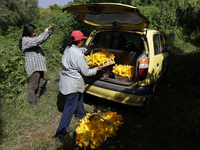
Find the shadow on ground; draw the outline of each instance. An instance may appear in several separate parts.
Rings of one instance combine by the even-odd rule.
[[[42,96],[46,90],[46,85],[51,81],[48,79],[47,78],[44,82],[44,84],[41,89],[40,96]]]
[[[76,146],[75,138],[76,140],[76,135],[75,131],[73,135],[68,135],[62,138],[58,139],[62,144],[62,146],[57,148],[57,150],[84,150],[77,145]]]
[[[57,96],[57,105],[58,111],[63,112],[66,98],[66,95],[63,95],[60,91]]]
[[[2,128],[3,124],[1,116],[1,113],[0,116],[0,146],[2,144],[3,140],[2,141],[3,137],[3,133]],[[0,110],[1,108],[1,99],[0,101]]]

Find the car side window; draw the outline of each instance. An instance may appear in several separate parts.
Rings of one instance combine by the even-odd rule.
[[[160,35],[156,34],[153,36],[154,50],[154,54],[157,55],[161,53],[160,48],[160,43],[159,36]]]
[[[160,36],[161,46],[162,53],[166,52],[166,47],[165,43],[164,38],[161,34]]]

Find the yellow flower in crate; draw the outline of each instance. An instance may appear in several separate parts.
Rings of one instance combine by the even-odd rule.
[[[106,58],[110,59],[114,59],[115,58],[114,54],[110,53],[110,52],[103,48],[101,48],[101,53],[103,53],[104,54]]]
[[[91,149],[95,149],[102,144],[103,141],[108,137],[112,137],[116,135],[116,131],[118,130],[120,125],[123,124],[122,120],[123,120],[121,115],[119,115],[115,112],[111,112],[101,113],[101,111],[96,112],[98,113],[89,114],[85,115],[87,116],[83,118],[76,129],[76,135],[77,133],[76,141],[76,145],[78,145],[82,148],[86,149],[89,145],[91,148]],[[105,121],[105,120],[98,117],[99,116],[93,116],[97,114],[100,115],[106,119],[110,124],[108,125]]]
[[[113,59],[113,61],[115,57],[114,54],[110,53],[110,52],[103,48],[101,48],[101,51],[99,51],[93,54],[92,56],[88,55],[86,56],[87,60],[87,62],[88,66],[92,68],[93,67],[95,67],[103,64],[109,59]]]
[[[135,66],[127,65],[123,65],[119,64],[118,66],[116,63],[114,67],[113,65],[113,69],[112,72],[116,74],[121,75],[123,77],[128,77],[129,79],[134,76]]]

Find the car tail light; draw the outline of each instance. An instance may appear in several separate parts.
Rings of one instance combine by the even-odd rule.
[[[149,58],[145,58],[147,59],[140,60],[139,63],[139,81],[144,80],[146,77],[148,72],[149,66]]]

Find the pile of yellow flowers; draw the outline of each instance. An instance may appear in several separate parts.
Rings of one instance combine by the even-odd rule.
[[[113,65],[113,69],[112,72],[116,74],[121,75],[123,77],[128,77],[129,79],[134,76],[135,68],[135,66],[127,65],[120,65],[122,64],[118,65],[116,63],[114,67]]]
[[[88,114],[81,120],[81,121],[76,129],[76,135],[77,133],[76,141],[76,145],[80,146],[82,149],[84,146],[84,150],[89,146],[92,148],[90,149],[95,149],[102,144],[103,141],[108,137],[112,137],[116,135],[116,131],[120,128],[117,128],[122,124],[123,124],[122,120],[123,120],[121,115],[119,115],[115,112],[111,112],[101,113],[101,111],[96,112],[98,113]],[[110,124],[109,126],[103,119],[102,119],[97,116],[95,116],[91,119],[88,119],[94,114],[98,114],[105,118]]]
[[[101,51],[99,51],[93,54],[92,56],[88,55],[86,56],[87,60],[87,62],[88,66],[92,68],[92,67],[96,67],[101,65],[105,63],[108,59],[113,59],[113,61],[115,57],[114,54],[110,53],[110,52],[103,48],[101,48]]]

